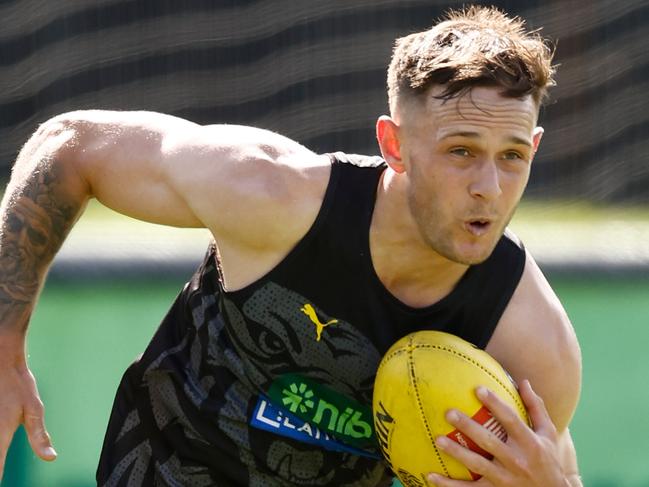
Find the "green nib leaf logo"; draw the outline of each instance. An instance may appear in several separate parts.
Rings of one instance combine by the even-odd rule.
[[[295,413],[299,410],[302,413],[306,413],[308,409],[312,409],[314,407],[314,403],[311,399],[314,395],[313,391],[307,388],[306,384],[300,382],[299,386],[294,383],[289,385],[289,389],[283,389],[282,392],[283,396],[282,400],[283,404],[289,408],[290,412]]]

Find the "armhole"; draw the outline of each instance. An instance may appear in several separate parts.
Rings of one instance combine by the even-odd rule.
[[[211,251],[213,262],[217,269],[217,284],[221,292],[230,296],[234,296],[246,294],[257,287],[262,283],[270,279],[278,272],[287,265],[301,253],[307,246],[310,241],[314,239],[325,222],[328,215],[332,207],[340,178],[341,169],[339,164],[335,163],[335,159],[332,158],[331,169],[327,185],[322,202],[315,219],[309,228],[282,260],[266,273],[253,282],[242,288],[232,291],[226,291],[223,287],[223,278],[221,266],[218,257],[218,248],[214,241],[211,245]]]
[[[485,349],[494,333],[521,280],[527,262],[525,247],[517,236],[508,230],[503,237],[500,245],[512,246],[514,254],[511,258],[513,262],[504,264],[509,264],[513,267],[502,287],[499,296],[500,299],[493,305],[491,317],[480,336],[476,344],[480,349]],[[489,272],[503,272],[499,268],[502,263],[495,261],[495,267]]]

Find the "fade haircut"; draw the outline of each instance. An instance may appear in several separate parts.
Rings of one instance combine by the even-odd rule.
[[[460,97],[475,86],[499,87],[503,96],[517,98],[531,95],[538,107],[546,99],[548,88],[555,84],[553,77],[555,70],[552,61],[554,51],[550,44],[539,35],[538,31],[525,31],[525,21],[518,17],[510,17],[494,7],[471,6],[462,10],[450,10],[441,21],[428,30],[397,39],[388,72],[388,94],[390,110],[394,116],[397,107],[404,101],[418,98],[434,85],[440,85],[444,90],[436,97],[445,100]]]

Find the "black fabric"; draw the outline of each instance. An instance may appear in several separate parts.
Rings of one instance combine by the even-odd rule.
[[[386,166],[380,158],[332,154],[332,171],[322,207],[312,227],[283,261],[255,283],[235,292],[225,292],[220,283],[215,247],[210,248],[200,269],[180,294],[141,359],[127,370],[117,394],[97,474],[98,486],[174,485],[189,486],[273,486],[310,485],[363,487],[389,485],[391,477],[380,457],[371,428],[371,401],[375,372],[382,355],[395,340],[410,332],[429,328],[451,332],[483,348],[488,342],[522,274],[525,256],[521,247],[505,235],[490,258],[482,264],[471,267],[449,296],[426,308],[416,309],[401,303],[384,288],[374,272],[369,251],[369,231],[379,179]],[[285,436],[299,430],[303,436]],[[279,412],[264,414],[274,408]]]

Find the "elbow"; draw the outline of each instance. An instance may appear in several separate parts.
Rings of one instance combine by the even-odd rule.
[[[75,111],[61,114],[49,119],[40,125],[23,150],[31,161],[49,162],[53,164],[65,166],[78,173],[83,174],[84,159],[88,157],[96,131],[93,125],[89,111]]]
[[[41,124],[21,150],[12,171],[12,179],[18,183],[30,181],[37,175],[46,176],[66,185],[71,191],[81,194],[89,193],[89,188],[85,180],[83,168],[80,163],[83,152],[82,140],[87,132],[87,125],[83,117],[76,112],[55,116]]]
[[[76,154],[80,146],[80,140],[83,134],[87,132],[87,123],[80,114],[82,112],[69,112],[51,118],[40,125],[26,146],[35,151],[41,152],[41,156],[47,156],[54,157],[58,159],[72,159]]]

